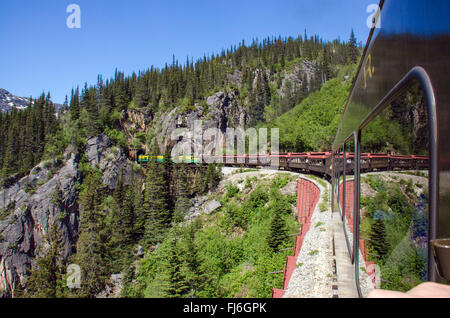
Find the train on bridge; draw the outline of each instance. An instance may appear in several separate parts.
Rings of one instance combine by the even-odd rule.
[[[342,153],[334,155],[330,152],[307,152],[305,153],[286,153],[259,155],[225,155],[220,157],[212,156],[201,158],[192,155],[184,156],[179,156],[176,161],[171,158],[167,159],[172,162],[197,165],[204,164],[211,162],[223,164],[225,166],[237,167],[262,168],[268,167],[291,171],[316,174],[327,178],[331,178],[333,174],[333,160],[342,162],[346,161],[347,174],[353,174],[355,167],[355,153]],[[362,172],[390,171],[413,170],[427,170],[429,158],[426,156],[420,156],[416,155],[406,156],[386,154],[361,154],[360,168]],[[146,164],[153,161],[160,163],[164,162],[164,156],[138,155],[136,161],[141,164]]]

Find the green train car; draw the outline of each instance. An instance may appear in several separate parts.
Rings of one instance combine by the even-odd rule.
[[[151,161],[155,161],[161,164],[164,160],[164,156],[160,155],[156,156],[143,155],[139,155],[137,159],[137,162],[143,164],[141,163],[145,164]],[[177,163],[198,164],[200,164],[200,159],[193,156],[179,156],[178,159]],[[173,161],[170,157],[169,161],[173,162]]]
[[[164,161],[164,156],[155,156],[143,155],[139,155],[137,160],[139,164],[140,163],[147,163],[151,161],[162,162]]]
[[[151,161],[162,162],[164,161],[164,156],[155,156],[139,155],[137,161],[140,163],[147,163]]]
[[[179,156],[179,162],[181,162],[191,164],[200,164],[200,159],[193,156]]]

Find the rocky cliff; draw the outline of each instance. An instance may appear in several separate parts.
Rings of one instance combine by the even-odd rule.
[[[65,153],[62,160],[52,160],[41,163],[32,169],[29,175],[0,189],[0,297],[11,297],[15,287],[25,280],[29,270],[33,268],[36,258],[45,255],[48,244],[46,238],[52,226],[56,225],[58,230],[61,234],[63,247],[62,255],[65,259],[73,254],[79,232],[79,209],[77,201],[81,176],[79,169],[80,154],[76,154],[69,149]],[[102,181],[111,191],[115,188],[119,174],[122,170],[126,177],[124,182],[130,174],[131,165],[123,151],[113,146],[111,141],[104,134],[88,139],[84,152],[88,162],[102,171],[103,176]]]
[[[28,271],[32,268],[33,260],[40,255],[45,252],[47,242],[45,237],[53,225],[58,221],[58,229],[63,237],[63,256],[68,257],[73,253],[73,243],[76,239],[78,231],[78,212],[76,184],[79,180],[79,175],[77,171],[77,155],[67,152],[63,161],[41,163],[37,166],[26,176],[10,187],[1,189],[0,194],[0,208],[1,212],[0,231],[0,290],[6,296],[10,296],[15,287],[20,282],[24,280]]]

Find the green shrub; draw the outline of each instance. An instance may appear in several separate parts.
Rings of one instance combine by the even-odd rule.
[[[58,214],[57,220],[61,221],[65,219],[67,215],[68,214],[64,211],[60,212]]]
[[[276,189],[280,189],[286,186],[290,181],[290,176],[286,174],[287,175],[277,175],[277,176],[271,183],[270,187]]]
[[[134,98],[128,105],[128,109],[137,109],[138,107],[137,103],[136,102]]]
[[[118,146],[122,148],[125,148],[127,145],[127,139],[124,133],[115,129],[111,129],[107,127],[105,129],[105,134]]]
[[[239,188],[238,187],[231,184],[229,184],[224,188],[226,189],[226,193],[225,197],[228,198],[232,198],[236,196],[239,192]]]

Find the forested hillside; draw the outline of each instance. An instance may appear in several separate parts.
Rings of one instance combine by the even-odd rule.
[[[174,58],[171,64],[159,69],[153,67],[127,77],[118,70],[113,78],[105,81],[99,74],[97,85],[74,89],[66,100],[69,111],[63,109],[58,122],[52,115],[54,111],[49,96],[42,96],[35,101],[34,106],[24,112],[15,111],[10,114],[1,114],[0,121],[1,132],[0,155],[0,166],[4,177],[18,172],[22,175],[42,159],[46,158],[44,152],[50,157],[62,152],[70,144],[74,144],[81,150],[87,138],[105,132],[123,147],[128,146],[126,137],[121,130],[120,122],[126,109],[144,109],[151,119],[176,107],[180,107],[181,111],[187,112],[199,106],[206,106],[206,99],[216,92],[231,90],[236,93],[236,101],[244,107],[246,114],[245,124],[251,126],[261,122],[273,121],[299,104],[311,93],[319,90],[323,83],[337,76],[343,65],[355,64],[360,56],[353,33],[348,44],[337,41],[324,42],[318,36],[310,37],[306,35],[296,38],[268,38],[260,42],[255,41],[250,45],[242,43],[218,54],[203,57],[195,62],[187,60],[183,65]],[[149,141],[142,135],[133,136],[144,143]],[[306,144],[307,149],[316,145]],[[322,107],[327,101],[320,101]],[[14,160],[8,159],[14,153]],[[348,70],[347,74],[352,74],[353,70]],[[297,108],[295,115],[300,114]],[[279,125],[285,124],[280,120]],[[306,105],[302,108],[310,108]]]
[[[0,114],[0,247],[1,271],[10,275],[0,277],[0,286],[4,295],[18,297],[96,297],[103,293],[111,274],[122,274],[122,296],[181,297],[228,297],[239,296],[266,297],[277,280],[264,276],[269,269],[276,268],[286,255],[278,251],[286,242],[286,231],[297,226],[288,216],[293,198],[279,193],[287,179],[276,179],[264,185],[270,192],[250,180],[246,180],[247,197],[231,185],[221,196],[214,194],[221,179],[221,168],[214,165],[193,167],[172,164],[168,158],[171,145],[165,138],[178,122],[186,125],[198,118],[215,127],[280,127],[280,151],[329,150],[348,93],[360,54],[353,32],[348,42],[324,42],[319,37],[269,38],[249,44],[243,42],[217,54],[181,63],[175,59],[161,69],[153,68],[128,76],[116,70],[114,78],[105,80],[99,75],[97,85],[74,88],[57,114],[48,94],[36,99],[27,110]],[[221,207],[207,229],[197,221],[188,221],[197,198],[206,195],[214,197]],[[151,155],[165,155],[164,162],[140,166],[131,160],[130,149],[144,149]],[[78,264],[82,271],[81,289],[69,289],[65,284],[68,264]],[[248,277],[257,274],[256,283],[248,285]],[[269,237],[276,241],[257,242],[260,237]]]

